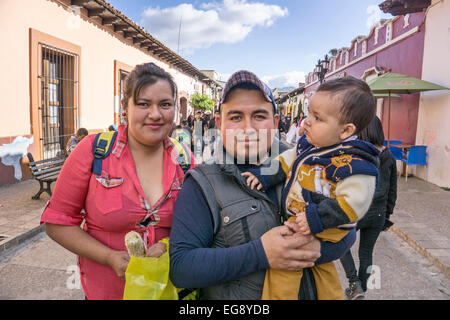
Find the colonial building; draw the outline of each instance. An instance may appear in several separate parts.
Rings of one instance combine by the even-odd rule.
[[[427,166],[417,166],[414,174],[418,177],[442,187],[450,187],[450,91],[432,91],[421,93],[419,98],[417,128],[415,138],[415,144],[427,146]],[[394,15],[401,15],[417,11],[425,11],[423,62],[421,68],[421,79],[429,81],[450,88],[450,64],[448,60],[450,56],[450,1],[428,0],[391,0],[383,2],[380,6],[385,12],[389,12]]]
[[[203,73],[189,62],[171,50],[130,19],[103,0],[1,0],[0,5],[0,40],[2,44],[0,58],[3,75],[0,79],[1,100],[0,109],[3,115],[0,119],[0,185],[13,183],[28,176],[27,161],[23,156],[26,152],[31,152],[36,160],[54,157],[63,151],[66,143],[78,128],[85,127],[91,132],[103,131],[112,124],[123,122],[121,101],[125,78],[135,65],[146,62],[153,62],[172,74],[178,86],[178,109],[176,122],[189,114],[189,96],[195,92],[216,91],[216,81]]]
[[[352,40],[349,47],[341,48],[336,55],[330,58],[329,70],[325,76],[325,81],[336,78],[347,76],[352,76],[366,80],[388,71],[404,74],[415,77],[421,78],[423,55],[424,31],[424,13],[420,12],[395,17],[389,20],[382,20],[373,26],[368,36],[358,36]],[[390,133],[391,139],[400,140],[405,143],[414,144],[416,135],[419,100],[420,94],[402,95],[402,99],[391,99],[391,126]],[[317,88],[319,82],[316,74],[311,71],[306,77],[305,94],[307,100]],[[386,130],[387,124],[387,99],[378,99],[377,112]]]
[[[220,82],[218,73],[214,70],[202,70],[200,71],[208,77],[208,79],[209,89],[206,94],[214,101],[214,108],[216,109],[220,100],[221,94],[224,86],[225,85]]]
[[[278,93],[274,97],[276,101],[278,109],[281,115],[288,116],[292,119],[297,116],[301,111],[306,112],[302,105],[302,102],[304,98],[303,91],[304,93],[304,83],[299,83],[299,87],[296,88],[288,92]]]
[[[388,0],[379,5],[382,10],[392,13],[395,17],[387,20],[381,20],[372,27],[368,35],[355,37],[348,47],[341,48],[335,56],[331,57],[329,69],[325,76],[325,81],[350,75],[367,81],[386,72],[391,72],[403,74],[450,87],[450,65],[446,59],[450,54],[450,36],[448,31],[450,27],[450,1],[408,0]],[[391,114],[390,139],[399,140],[406,144],[427,145],[427,164],[410,170],[420,178],[443,187],[450,187],[450,128],[448,124],[450,120],[450,94],[446,91],[437,91],[403,95],[398,98],[391,98]],[[306,109],[310,98],[319,85],[317,75],[311,71],[306,77],[304,105]],[[388,118],[388,99],[377,99],[377,114],[382,121],[386,137]]]

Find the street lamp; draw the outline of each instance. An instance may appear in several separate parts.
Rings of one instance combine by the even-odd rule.
[[[319,58],[318,64],[317,64],[315,69],[314,70],[315,74],[319,77],[318,78],[321,85],[324,81],[325,75],[327,72],[329,68],[329,64],[328,55],[325,55],[325,59],[324,60],[320,60]]]

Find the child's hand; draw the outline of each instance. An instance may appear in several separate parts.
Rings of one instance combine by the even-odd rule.
[[[306,217],[306,213],[304,212],[299,212],[301,213],[297,213],[296,218],[297,216],[296,221],[298,224],[300,229],[300,233],[304,235],[308,235],[311,234],[311,233],[308,222]]]
[[[262,185],[261,183],[255,175],[249,172],[245,172],[241,174],[241,175],[247,178],[247,186],[248,186],[253,190],[256,186],[257,190],[261,190],[262,189]]]

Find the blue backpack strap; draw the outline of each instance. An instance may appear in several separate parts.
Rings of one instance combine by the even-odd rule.
[[[93,147],[93,155],[94,157],[92,165],[92,172],[96,175],[102,175],[102,160],[109,156],[111,152],[113,146],[117,135],[117,131],[109,131],[107,132],[102,132],[97,134],[94,140]]]

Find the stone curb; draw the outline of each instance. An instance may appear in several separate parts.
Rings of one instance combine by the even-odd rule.
[[[395,234],[401,238],[413,248],[417,251],[427,259],[435,266],[448,278],[450,278],[450,267],[444,263],[438,258],[432,254],[416,241],[410,237],[403,231],[394,225],[390,228]]]
[[[10,252],[11,250],[27,241],[45,230],[45,225],[43,224],[41,225],[36,227],[8,240],[0,245],[0,257]]]

